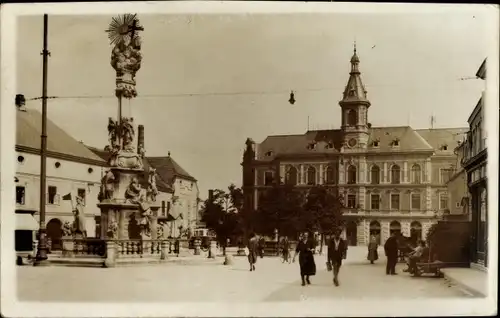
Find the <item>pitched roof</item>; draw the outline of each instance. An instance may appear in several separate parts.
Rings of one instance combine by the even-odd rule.
[[[75,139],[49,119],[47,119],[47,150],[50,157],[50,152],[59,154],[68,155],[77,158],[87,159],[101,163],[105,163],[101,158],[91,151],[82,143]],[[42,115],[39,111],[31,109],[16,110],[16,146],[20,146],[38,150],[38,152],[41,148],[40,141],[42,122]]]
[[[458,144],[464,140],[465,136],[469,129],[467,128],[440,128],[436,129],[419,129],[415,131],[420,135],[432,146],[435,151],[437,155],[453,155],[454,151]]]
[[[354,53],[351,59],[351,69],[350,76],[348,80],[347,84],[343,93],[343,98],[341,104],[345,103],[358,102],[364,102],[369,104],[367,97],[367,92],[362,82],[359,69],[359,63],[360,61],[355,48]]]
[[[173,183],[176,177],[196,182],[197,180],[193,177],[185,170],[170,156],[164,157],[147,157],[147,161],[156,169],[158,174],[166,177],[165,180],[171,184]]]
[[[146,172],[150,166],[155,168],[158,176],[157,181],[157,186],[160,191],[165,192],[172,192],[173,188],[172,186],[175,178],[178,177],[188,180],[196,182],[197,180],[193,177],[180,166],[174,159],[169,156],[165,157],[147,157],[143,159],[143,165]],[[107,161],[109,157],[109,153],[101,149],[96,148],[88,146],[89,149],[102,158]]]
[[[463,140],[463,134],[469,129],[465,128],[423,129],[415,130],[408,126],[402,126],[398,127],[374,127],[370,128],[370,134],[368,144],[367,152],[371,153],[384,152],[427,151],[434,151],[438,154],[445,155],[452,155],[453,151],[459,140]],[[339,153],[342,143],[342,131],[338,129],[334,130],[326,130],[308,131],[304,134],[300,135],[281,135],[269,136],[261,143],[257,145],[257,160],[264,161],[270,161],[280,156],[293,155],[331,154]],[[399,146],[394,146],[393,141],[398,140]],[[374,146],[374,141],[378,141],[378,146]],[[448,145],[447,150],[444,150],[443,145]]]

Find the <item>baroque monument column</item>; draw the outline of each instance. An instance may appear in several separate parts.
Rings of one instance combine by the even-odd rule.
[[[113,18],[107,31],[112,46],[111,59],[111,65],[116,71],[116,86],[115,93],[118,103],[118,119],[109,118],[108,127],[109,144],[105,148],[109,153],[109,163],[110,168],[105,174],[102,180],[98,206],[101,210],[102,220],[102,237],[108,241],[119,239],[134,239],[142,241],[156,238],[156,221],[160,206],[156,202],[156,197],[158,193],[156,186],[156,170],[151,168],[144,172],[143,159],[145,154],[144,143],[144,130],[142,125],[139,126],[139,135],[136,140],[134,121],[133,117],[122,117],[122,99],[125,98],[130,100],[137,96],[135,76],[141,65],[142,57],[141,52],[141,39],[138,32],[144,30],[135,14],[125,14],[125,15]]]

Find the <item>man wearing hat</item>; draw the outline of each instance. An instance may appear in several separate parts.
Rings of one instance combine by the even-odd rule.
[[[342,260],[346,258],[347,249],[347,245],[345,241],[341,238],[341,234],[342,230],[341,229],[337,229],[334,234],[334,237],[329,240],[328,244],[327,255],[327,259],[333,268],[333,274],[334,276],[333,281],[335,286],[339,286],[339,282],[338,277],[341,265],[342,265]]]

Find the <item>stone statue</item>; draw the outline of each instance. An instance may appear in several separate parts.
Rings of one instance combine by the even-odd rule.
[[[64,223],[62,229],[64,238],[65,237],[72,236],[73,233],[71,223],[67,221]]]
[[[157,239],[163,239],[164,237],[165,232],[164,234],[164,232],[163,223],[159,223],[157,227]]]
[[[131,182],[125,193],[125,197],[128,202],[139,205],[139,209],[141,217],[139,221],[139,224],[141,228],[141,234],[149,236],[151,235],[150,230],[150,226],[152,214],[149,204],[146,201],[146,192],[141,186],[137,178],[135,176],[131,181]]]
[[[108,224],[108,228],[107,233],[108,238],[115,239],[118,237],[118,223],[114,220],[113,220]]]
[[[113,198],[115,177],[111,170],[108,170],[101,180],[101,190],[99,194],[98,199],[99,201],[108,200],[112,200]]]
[[[122,119],[121,134],[123,145],[123,146],[122,150],[126,152],[133,152],[135,151],[135,147],[133,146],[134,136],[135,138],[135,133],[133,125],[133,118],[131,117],[123,117]]]
[[[86,237],[85,220],[84,221],[83,203],[84,199],[80,196],[76,196],[76,205],[73,211],[74,214],[73,231],[74,234],[80,234],[84,237]]]
[[[136,73],[141,67],[142,55],[140,51],[141,49],[141,41],[138,36],[134,36],[124,40],[116,44],[112,51],[111,60],[111,66],[116,70],[117,84],[116,91],[122,96],[128,99],[133,98],[137,96],[135,77]]]
[[[150,167],[149,169],[148,178],[148,182],[147,197],[148,201],[156,202],[156,197],[158,194],[158,192],[156,184],[156,176],[157,176],[155,168]]]

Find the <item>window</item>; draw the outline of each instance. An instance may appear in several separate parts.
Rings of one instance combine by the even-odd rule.
[[[287,174],[286,172],[286,183],[292,185],[296,185],[297,183],[297,178],[298,172],[296,168],[295,167],[291,167],[288,170]]]
[[[348,170],[348,174],[347,183],[350,184],[355,184],[356,182],[356,175],[357,175],[356,171],[356,167],[352,166],[349,166]]]
[[[379,147],[379,141],[373,141],[373,147]]]
[[[307,171],[307,180],[309,185],[315,185],[316,183],[316,169],[313,167],[309,167]]]
[[[391,183],[394,184],[399,184],[400,182],[401,169],[400,168],[398,165],[393,165],[391,168]]]
[[[348,125],[352,126],[356,125],[358,120],[357,118],[357,114],[355,110],[349,110],[347,114],[348,120]]]
[[[411,179],[412,183],[416,184],[420,184],[421,182],[421,169],[419,165],[417,164],[416,164],[412,166],[411,171]]]
[[[420,193],[412,193],[411,196],[411,210],[420,210],[421,208],[421,197]]]
[[[448,209],[448,198],[447,194],[440,194],[439,209],[441,210]]]
[[[77,195],[83,199],[83,205],[87,204],[86,203],[86,190],[82,188],[78,188],[80,189],[77,189]]]
[[[267,151],[265,154],[265,156],[269,157],[273,155],[273,152],[271,151]]]
[[[449,180],[450,173],[449,169],[440,169],[440,183],[447,183]]]
[[[371,209],[374,210],[379,210],[380,208],[380,195],[378,194],[371,194]]]
[[[390,209],[393,210],[399,210],[400,206],[400,195],[398,194],[391,194],[391,204]]]
[[[398,147],[399,145],[400,144],[398,139],[394,139],[396,140],[393,140],[392,144],[394,147]]]
[[[316,147],[316,143],[314,142],[312,142],[308,144],[307,149],[312,150],[314,150]]]
[[[355,208],[356,206],[356,195],[352,194],[349,194],[347,197],[347,207],[350,208]]]
[[[333,167],[329,166],[326,170],[326,183],[329,184],[335,184],[336,182],[336,178],[335,171]]]
[[[264,175],[264,184],[267,186],[272,185],[273,183],[274,178],[273,173],[272,171],[266,171]]]
[[[23,186],[16,186],[16,204],[24,205],[25,203],[25,187]]]
[[[380,184],[380,168],[376,165],[371,168],[371,183],[374,184]]]
[[[57,192],[57,187],[53,186],[49,186],[48,189],[48,194],[47,203],[50,204],[58,204],[59,202]]]

